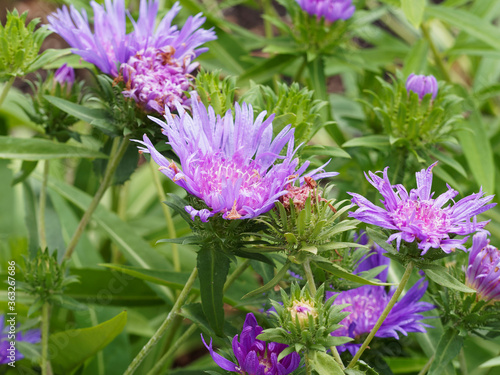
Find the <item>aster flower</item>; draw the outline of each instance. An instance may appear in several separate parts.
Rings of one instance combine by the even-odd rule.
[[[336,294],[337,296],[333,303],[334,305],[350,304],[343,310],[351,313],[339,323],[344,327],[342,327],[331,333],[335,336],[347,336],[355,339],[369,333],[376,323],[397,288],[392,288],[389,292],[382,286],[368,285],[339,293],[326,292],[326,300]],[[396,303],[378,331],[374,336],[382,338],[392,337],[399,340],[399,333],[406,335],[410,332],[426,332],[425,327],[431,327],[420,320],[427,318],[419,313],[434,309],[434,305],[419,301],[424,295],[428,285],[422,278]],[[372,247],[370,256],[366,258],[359,264],[354,273],[358,273],[370,269],[367,267],[376,267],[389,264],[390,260],[382,255],[384,251],[379,247]],[[348,350],[353,356],[362,345],[355,343],[347,343],[338,347],[339,351]],[[382,282],[387,282],[387,271],[383,271],[376,277]]]
[[[71,5],[69,9],[65,6],[48,17],[49,29],[57,33],[73,48],[73,52],[80,55],[83,59],[95,65],[104,73],[117,77],[121,65],[127,63],[134,56],[139,58],[145,54],[155,55],[147,49],[157,50],[161,54],[167,47],[172,53],[172,58],[182,65],[185,58],[192,59],[208,49],[199,48],[203,43],[215,39],[215,33],[211,30],[199,29],[205,20],[200,14],[188,18],[183,28],[179,31],[172,21],[181,8],[177,2],[156,26],[156,20],[158,12],[159,0],[141,0],[139,18],[136,22],[132,18],[133,31],[127,34],[126,27],[126,12],[124,0],[105,0],[105,6],[100,5],[94,1],[90,2],[94,12],[94,27],[92,32],[85,9],[79,12]]]
[[[207,221],[210,216],[221,213],[224,219],[245,219],[255,217],[270,210],[279,197],[287,193],[284,187],[297,180],[303,182],[305,177],[316,179],[333,176],[338,173],[324,173],[320,167],[302,176],[310,162],[305,163],[298,169],[298,159],[294,158],[293,131],[288,125],[272,140],[274,114],[263,120],[267,112],[263,112],[254,120],[252,105],[235,103],[235,119],[229,109],[223,117],[216,116],[212,107],[207,108],[200,102],[194,93],[192,99],[192,117],[177,103],[178,116],[173,116],[166,107],[165,123],[152,117],[162,128],[173,150],[180,157],[181,169],[173,161],[169,161],[156,150],[147,136],[143,136],[141,151],[149,154],[160,167],[160,171],[189,193],[203,200],[209,208],[199,210],[187,205],[185,209],[193,219],[198,215],[202,221]],[[280,156],[280,151],[288,144],[285,156]],[[275,163],[279,159],[284,159],[279,163]]]
[[[295,352],[289,354],[278,362],[278,357],[281,352],[289,346],[273,342],[267,343],[256,338],[264,330],[258,324],[253,314],[249,313],[246,317],[241,335],[236,335],[232,341],[232,348],[238,364],[233,363],[215,352],[212,347],[212,339],[208,346],[202,337],[202,341],[209,351],[211,356],[218,366],[227,371],[250,375],[286,375],[291,373],[299,366],[300,358],[299,354]]]
[[[348,193],[353,196],[352,203],[360,207],[354,212],[349,212],[350,216],[361,221],[395,231],[389,238],[387,242],[396,240],[398,251],[402,240],[410,243],[417,240],[418,248],[422,250],[421,255],[425,255],[430,248],[440,248],[448,254],[457,248],[465,250],[463,244],[467,241],[468,237],[460,239],[451,239],[449,235],[467,235],[483,229],[489,221],[477,222],[476,216],[495,206],[497,203],[487,204],[494,196],[484,196],[482,190],[464,198],[454,204],[443,207],[449,200],[454,198],[459,193],[448,186],[448,190],[437,198],[432,198],[431,189],[433,175],[431,170],[437,163],[416,173],[417,187],[408,193],[403,185],[391,185],[387,174],[388,166],[384,171],[382,177],[372,172],[366,178],[382,195],[384,208],[377,206],[359,194]]]
[[[67,85],[68,90],[70,90],[75,80],[75,73],[73,68],[69,66],[65,63],[58,69],[56,71],[54,75],[54,80],[60,84],[61,86],[66,85]]]
[[[472,247],[469,250],[469,262],[466,272],[466,285],[477,291],[476,295],[478,300],[493,301],[500,301],[500,251],[489,243],[486,232],[474,234]]]
[[[336,21],[340,19],[345,20],[349,19],[353,14],[355,10],[355,6],[352,5],[352,0],[296,0],[297,2],[304,11],[311,15],[315,15],[319,18],[324,17],[327,21],[332,22]]]
[[[433,100],[437,96],[438,90],[438,86],[437,81],[435,77],[431,75],[427,76],[423,75],[416,75],[412,73],[408,78],[406,82],[406,88],[409,93],[411,91],[417,93],[420,99],[423,99],[424,95],[431,94]]]
[[[14,340],[8,335],[11,335],[9,328],[11,326],[7,318],[7,325],[6,322],[6,315],[0,315],[0,364],[6,364],[12,362],[10,350],[10,342]],[[41,340],[41,334],[39,329],[29,330],[23,333],[16,330],[15,342],[25,342],[33,344],[39,343]],[[24,357],[16,348],[14,357],[16,361],[23,359]]]

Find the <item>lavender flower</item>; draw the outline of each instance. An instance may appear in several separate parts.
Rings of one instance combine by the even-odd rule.
[[[383,178],[372,172],[366,178],[382,195],[384,208],[375,205],[359,194],[349,193],[353,196],[352,203],[360,207],[354,212],[349,212],[350,216],[366,223],[397,231],[389,237],[388,242],[396,240],[398,251],[402,240],[408,242],[417,241],[423,255],[431,248],[440,248],[448,254],[457,248],[465,250],[463,244],[467,241],[468,237],[461,239],[451,239],[449,235],[467,235],[483,229],[489,221],[477,222],[475,216],[495,206],[497,203],[489,204],[494,195],[484,196],[481,188],[478,193],[465,197],[453,205],[444,206],[449,200],[454,198],[458,193],[448,185],[448,191],[434,199],[431,194],[432,176],[432,169],[437,163],[416,173],[417,189],[412,189],[409,194],[403,185],[391,185],[387,175],[388,166],[383,173]]]
[[[14,341],[19,342],[23,341],[28,343],[35,344],[41,341],[41,334],[39,329],[25,331],[24,335],[16,329],[12,330],[15,326],[11,325],[8,318],[6,323],[6,315],[0,315],[0,364],[5,364],[23,359],[25,357],[16,349],[10,350],[11,346],[9,342]],[[15,340],[12,336],[15,331]]]
[[[473,244],[469,251],[469,264],[466,271],[466,285],[477,291],[476,295],[478,300],[493,301],[500,301],[500,251],[496,248],[490,245],[486,233],[482,232],[473,236]]]
[[[246,317],[241,334],[234,337],[232,343],[233,351],[239,365],[232,362],[213,351],[211,339],[208,346],[201,335],[204,344],[210,352],[210,354],[218,366],[227,371],[250,375],[286,375],[291,373],[298,367],[300,360],[298,353],[294,352],[289,354],[278,362],[278,356],[288,345],[271,342],[267,343],[256,338],[264,330],[258,324],[253,314],[249,313]]]
[[[189,18],[180,32],[176,26],[172,26],[172,20],[177,15],[181,8],[177,2],[156,27],[156,19],[158,12],[159,0],[141,0],[139,19],[135,22],[132,18],[133,31],[127,34],[126,27],[126,13],[124,0],[105,0],[105,8],[92,0],[91,5],[94,11],[94,31],[91,30],[85,9],[80,13],[71,5],[69,9],[65,6],[48,17],[49,29],[57,33],[73,48],[73,52],[80,55],[83,59],[97,66],[102,72],[117,77],[121,64],[128,63],[132,56],[142,56],[149,48],[160,52],[167,48],[173,51],[172,57],[182,64],[185,58],[192,59],[208,49],[198,47],[208,41],[215,39],[215,33],[211,30],[198,29],[206,21],[200,14]]]
[[[68,90],[70,90],[75,80],[75,73],[73,68],[69,66],[65,63],[58,69],[56,71],[54,75],[54,80],[60,84],[61,86],[66,85],[67,85]]]
[[[432,99],[436,98],[438,91],[438,86],[437,81],[435,77],[431,75],[427,76],[423,75],[416,75],[412,73],[408,78],[406,82],[406,88],[409,93],[411,91],[417,93],[420,99],[423,99],[424,96],[428,94],[432,94]]]
[[[333,336],[346,336],[356,339],[371,331],[397,288],[392,288],[388,293],[383,286],[366,285],[358,288],[339,293],[333,304],[351,304],[343,310],[351,313],[339,323],[343,326],[332,333]],[[426,332],[425,327],[431,327],[420,320],[427,318],[419,313],[433,309],[433,305],[426,302],[419,302],[426,290],[428,283],[421,278],[394,306],[375,336],[383,338],[391,337],[399,339],[398,332],[406,336],[410,332]],[[384,250],[378,246],[371,248],[371,256],[364,258],[353,273],[358,273],[367,270],[369,266],[376,267],[389,264],[390,260],[382,255]],[[348,350],[354,356],[362,344],[348,343],[338,347],[339,351]],[[382,271],[377,278],[382,282],[387,282],[387,271]],[[332,292],[326,292],[326,300],[336,293]]]
[[[332,22],[336,21],[340,19],[345,20],[349,19],[353,15],[355,8],[352,4],[352,0],[296,0],[297,2],[304,11],[311,15],[315,15],[319,18],[324,17],[327,21]]]
[[[181,168],[160,154],[145,134],[140,150],[150,154],[159,166],[160,171],[189,193],[203,200],[210,209],[197,210],[191,206],[184,207],[194,220],[197,215],[203,221],[218,213],[222,213],[224,219],[243,219],[255,217],[270,210],[279,197],[286,194],[285,186],[298,179],[301,183],[306,176],[316,179],[333,176],[338,173],[319,173],[325,165],[309,172],[299,179],[308,166],[308,161],[297,169],[299,159],[293,159],[295,151],[293,147],[293,131],[288,125],[272,141],[272,125],[274,114],[264,121],[266,112],[262,112],[254,121],[252,106],[243,103],[242,106],[235,104],[235,116],[234,121],[231,111],[227,111],[224,117],[216,116],[212,107],[205,108],[193,92],[192,101],[192,117],[177,103],[178,116],[173,116],[167,107],[165,118],[167,123],[151,117],[151,119],[160,125],[174,151],[180,158]],[[279,156],[280,152],[288,142],[286,156]],[[281,163],[275,164],[277,159],[283,159]]]

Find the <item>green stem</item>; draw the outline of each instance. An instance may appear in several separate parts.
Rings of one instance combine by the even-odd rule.
[[[405,147],[399,147],[396,151],[397,166],[394,174],[395,178],[395,180],[394,178],[395,184],[403,184],[406,172],[406,164],[408,156],[408,149]]]
[[[330,349],[335,360],[339,365],[343,371],[345,368],[345,367],[339,354],[338,351],[335,346],[331,346]]]
[[[412,262],[409,262],[404,273],[400,283],[397,289],[393,295],[373,328],[370,332],[368,336],[363,343],[360,349],[353,358],[347,367],[352,369],[370,343],[373,338],[389,314],[393,307],[397,301],[408,281],[412,272],[414,265]]]
[[[195,280],[196,280],[198,273],[198,269],[194,268],[189,278],[164,322],[160,326],[153,336],[137,355],[133,360],[123,375],[130,375],[134,373],[142,362],[168,329],[172,326],[175,317],[188,297]]]
[[[262,7],[265,15],[269,17],[273,17],[275,12],[272,4],[270,0],[262,0]],[[266,38],[270,39],[274,36],[273,33],[272,25],[270,21],[266,19],[264,19],[264,24],[265,34]]]
[[[107,189],[111,183],[115,172],[129,144],[129,136],[125,136],[119,145],[119,137],[115,138],[108,162],[103,179],[89,206],[85,212],[77,228],[66,249],[64,259],[70,259],[72,254],[92,215],[98,206],[99,203]]]
[[[163,212],[165,218],[170,239],[176,239],[176,231],[175,227],[169,207],[165,204],[163,202],[166,196],[162,185],[160,180],[158,171],[156,167],[156,164],[152,158],[149,164],[152,174],[154,183],[156,188]],[[173,265],[176,272],[181,272],[181,267],[179,253],[177,244],[171,243]]]
[[[433,354],[429,359],[428,361],[422,369],[418,374],[419,375],[425,375],[430,368],[435,357],[435,354]]]
[[[224,285],[223,291],[224,295],[226,292],[236,279],[247,269],[250,264],[250,261],[251,260],[247,259],[237,267],[233,273],[229,276]]]
[[[302,75],[307,65],[307,56],[308,55],[304,54],[302,63],[294,78],[295,83],[296,82],[299,82],[302,77]]]
[[[47,197],[46,191],[48,175],[49,171],[49,160],[45,160],[44,163],[42,184],[40,192],[39,201],[39,237],[40,247],[44,252],[47,247],[46,235],[45,220],[46,197]]]
[[[48,343],[49,339],[50,314],[50,304],[47,302],[45,302],[42,307],[42,338],[41,342],[42,346],[42,350],[41,367],[42,375],[52,375],[52,371],[49,357],[48,352],[49,354],[49,347]]]
[[[463,347],[461,348],[459,355],[459,361],[461,373],[463,375],[468,375],[467,361],[466,360],[465,353]]]
[[[310,260],[308,259],[302,264],[305,272],[306,277],[311,295],[314,296],[316,295],[316,287],[314,279],[310,265]]]
[[[426,24],[422,22],[421,27],[421,29],[423,34],[425,38],[429,43],[429,45],[433,54],[435,62],[440,70],[443,76],[447,82],[451,82],[451,78],[449,74],[448,70],[444,64],[442,57],[435,44],[433,41],[428,28]]]
[[[15,78],[16,77],[11,77],[8,82],[4,84],[2,91],[0,94],[0,107],[1,107],[8,93],[14,82]]]
[[[165,365],[170,361],[175,353],[179,349],[179,345],[172,345],[169,349],[160,359],[155,365],[146,375],[153,375],[163,373],[162,370]],[[176,340],[176,342],[183,343],[196,331],[197,327],[194,323]]]
[[[312,368],[311,366],[308,352],[305,352],[304,355],[304,359],[306,370],[306,375],[312,375]]]

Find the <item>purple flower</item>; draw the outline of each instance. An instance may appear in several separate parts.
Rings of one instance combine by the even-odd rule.
[[[209,346],[207,345],[202,335],[201,337],[204,344],[210,352],[210,354],[218,366],[225,370],[241,374],[252,375],[286,375],[291,373],[299,366],[300,358],[299,354],[295,352],[289,354],[278,362],[278,356],[288,345],[272,342],[270,344],[256,338],[264,330],[258,324],[253,314],[249,313],[246,317],[241,335],[237,335],[233,338],[232,345],[233,351],[238,363],[238,365],[226,359],[213,351],[211,338]]]
[[[461,239],[450,239],[450,235],[467,235],[483,229],[489,221],[477,222],[476,215],[486,211],[497,204],[487,204],[494,196],[483,196],[482,188],[478,193],[468,196],[453,204],[443,207],[449,200],[454,198],[458,193],[449,186],[447,191],[435,199],[431,195],[432,176],[432,169],[437,163],[416,173],[417,187],[408,193],[403,185],[391,185],[387,175],[388,166],[383,173],[383,178],[372,172],[366,178],[382,195],[384,208],[377,206],[359,194],[348,193],[353,196],[352,203],[360,207],[354,212],[349,212],[350,216],[363,222],[396,231],[389,238],[387,242],[396,240],[398,251],[402,240],[408,242],[417,241],[423,255],[431,248],[440,248],[448,254],[457,248],[465,250],[463,244],[467,241],[468,237]]]
[[[23,359],[24,357],[17,349],[17,347],[11,351],[11,341],[19,342],[23,341],[28,343],[35,344],[41,341],[41,335],[40,330],[36,329],[26,331],[24,334],[17,330],[15,326],[15,321],[13,321],[14,325],[11,325],[9,320],[12,317],[7,317],[4,315],[0,315],[0,364],[5,364]],[[12,337],[14,331],[15,333],[15,338]]]
[[[478,300],[493,301],[500,301],[500,251],[496,248],[490,245],[486,233],[482,232],[473,236],[473,244],[469,251],[469,264],[466,271],[466,285],[477,291],[476,295]]]
[[[297,2],[304,11],[311,15],[315,15],[319,18],[324,17],[327,21],[332,22],[336,21],[340,19],[345,20],[349,19],[353,14],[355,10],[355,6],[352,5],[352,0],[296,0]]]
[[[376,278],[381,281],[383,280],[387,280],[387,277],[389,269],[390,259],[383,255],[386,251],[378,245],[374,243],[367,254],[362,257],[357,265],[355,272],[356,274],[373,269],[380,266],[387,266],[383,271],[382,270]],[[368,237],[365,231],[361,229],[359,236],[355,233],[355,241],[361,245],[368,245]]]
[[[356,339],[370,332],[390,300],[396,289],[392,287],[389,292],[382,286],[368,285],[339,293],[333,303],[338,305],[345,304],[351,304],[343,310],[351,313],[339,323],[343,326],[331,334],[335,336],[346,336]],[[382,338],[392,337],[399,339],[398,332],[406,336],[410,332],[426,332],[425,327],[431,327],[420,320],[427,318],[419,313],[433,309],[435,306],[429,303],[419,301],[425,293],[428,283],[421,278],[394,306],[375,336]],[[368,260],[375,267],[389,264],[390,260],[382,255],[383,251],[379,246],[371,249],[375,254],[367,258],[356,268],[355,273],[367,270]],[[348,350],[354,356],[362,344],[348,343],[338,347],[340,351]],[[377,276],[384,283],[387,279],[387,272],[385,271]],[[338,293],[330,292],[326,292],[326,300]]]
[[[58,69],[56,71],[54,75],[54,80],[60,84],[61,86],[66,85],[69,90],[72,86],[75,80],[75,73],[73,68],[69,66],[65,63]]]
[[[253,107],[244,103],[241,106],[235,103],[235,119],[229,109],[223,117],[216,116],[212,107],[206,108],[193,92],[192,99],[192,118],[177,102],[177,110],[179,114],[174,117],[166,107],[166,123],[154,118],[150,118],[161,126],[174,152],[179,156],[181,168],[161,155],[154,147],[148,137],[144,134],[141,151],[151,154],[154,161],[160,166],[159,170],[189,193],[203,200],[210,209],[198,210],[190,206],[184,207],[193,219],[198,215],[202,221],[207,221],[210,216],[221,213],[224,219],[243,219],[255,217],[270,210],[281,195],[286,194],[286,187],[295,180],[303,181],[305,177],[320,178],[333,176],[338,173],[320,173],[325,165],[301,176],[310,163],[306,162],[298,169],[298,159],[294,158],[293,131],[288,125],[273,140],[272,115],[264,121],[266,112],[262,112],[254,121]],[[280,156],[280,151],[288,144],[285,156]],[[275,163],[279,159],[284,159],[279,163]]]
[[[103,72],[117,77],[121,64],[128,63],[132,56],[141,55],[150,48],[159,51],[169,47],[173,52],[172,57],[182,63],[187,56],[190,60],[208,49],[198,47],[208,41],[215,39],[215,33],[211,30],[198,29],[206,21],[200,14],[189,18],[180,32],[176,26],[172,26],[172,21],[181,8],[177,2],[156,27],[156,20],[158,12],[159,0],[141,0],[140,5],[139,19],[135,22],[129,15],[125,8],[124,0],[105,0],[104,7],[92,0],[91,5],[94,11],[94,26],[92,32],[85,9],[80,13],[71,5],[69,9],[65,6],[48,17],[49,29],[57,33],[73,48],[73,52],[80,55],[83,59],[95,65]],[[127,34],[126,19],[128,14],[134,30]]]
[[[406,88],[408,92],[412,91],[418,94],[419,98],[421,99],[428,94],[432,94],[432,99],[436,98],[438,91],[438,86],[436,78],[434,76],[416,75],[412,73],[408,78],[406,82]]]

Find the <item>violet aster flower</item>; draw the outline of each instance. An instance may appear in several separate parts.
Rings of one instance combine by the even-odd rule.
[[[264,120],[266,112],[262,112],[254,121],[252,106],[244,103],[241,106],[235,103],[235,119],[229,109],[223,117],[216,116],[212,107],[206,108],[193,92],[192,101],[192,117],[177,103],[178,116],[172,115],[167,107],[165,116],[166,122],[150,117],[162,127],[174,152],[179,156],[181,168],[161,155],[154,147],[145,134],[140,150],[149,154],[160,167],[160,171],[189,193],[203,200],[210,209],[197,210],[190,206],[184,207],[193,219],[197,216],[203,221],[220,212],[224,219],[243,219],[255,217],[270,210],[281,195],[286,194],[286,187],[295,180],[303,181],[306,176],[316,179],[338,175],[334,172],[328,173],[322,172],[323,166],[307,173],[300,178],[310,163],[306,162],[298,169],[298,158],[294,159],[293,130],[288,125],[273,140],[272,115]],[[280,151],[288,144],[285,156],[280,156]],[[277,159],[283,160],[276,164]]]
[[[9,318],[4,315],[0,315],[0,364],[5,364],[23,359],[25,357],[16,349],[10,350],[11,345],[10,344],[11,341],[21,342],[21,341],[33,344],[39,343],[41,340],[41,334],[39,329],[25,331],[24,334],[18,331],[17,328],[13,331],[10,327],[15,327],[10,324]],[[11,336],[14,334],[11,332],[15,332],[15,340]]]
[[[212,347],[212,339],[208,346],[202,337],[202,341],[209,351],[211,356],[218,366],[227,371],[250,375],[286,375],[291,373],[299,366],[300,358],[299,354],[295,352],[289,354],[278,362],[278,356],[288,345],[271,342],[270,344],[256,338],[264,330],[258,324],[253,314],[249,313],[246,317],[241,335],[237,335],[233,338],[232,345],[233,351],[238,363],[238,365],[215,353]]]
[[[423,75],[416,75],[412,73],[408,78],[406,82],[406,88],[408,92],[412,91],[418,94],[419,98],[422,99],[426,94],[431,94],[433,100],[437,96],[438,90],[438,86],[437,81],[435,77],[431,75],[427,76]]]
[[[79,12],[71,5],[69,9],[65,6],[48,17],[49,29],[57,33],[73,48],[73,52],[80,55],[83,59],[95,65],[103,72],[117,77],[121,64],[129,62],[130,58],[138,54],[141,56],[150,48],[160,52],[169,47],[173,57],[182,64],[185,58],[192,59],[207,49],[199,48],[203,43],[215,39],[215,33],[211,30],[205,30],[198,28],[206,21],[200,14],[188,18],[183,28],[179,31],[176,26],[172,26],[172,21],[181,8],[177,2],[156,26],[156,19],[158,12],[159,0],[141,0],[139,19],[135,22],[132,18],[133,30],[127,34],[126,25],[127,12],[125,8],[124,0],[105,0],[104,7],[92,0],[91,5],[94,11],[94,27],[92,32],[85,9]]]
[[[397,288],[392,288],[389,292],[382,286],[367,285],[358,288],[338,293],[337,297],[333,303],[338,305],[345,304],[351,304],[343,310],[350,311],[349,315],[340,322],[342,326],[331,334],[335,336],[346,336],[356,339],[371,331]],[[425,327],[431,327],[420,320],[427,318],[419,313],[434,309],[435,306],[429,303],[419,301],[425,293],[428,283],[422,278],[396,303],[375,336],[382,338],[392,337],[399,339],[398,332],[406,336],[410,332],[426,332]],[[371,251],[375,253],[361,262],[354,272],[357,273],[367,270],[369,266],[375,267],[389,264],[390,260],[382,255],[383,251],[380,247],[373,247]],[[354,356],[362,344],[348,343],[338,347],[339,351],[348,350]],[[382,282],[387,282],[387,272],[383,271],[377,278]],[[326,300],[336,293],[332,292],[326,292]]]
[[[387,266],[384,270],[380,272],[376,278],[383,282],[387,281],[388,270],[390,262],[389,258],[383,255],[386,251],[378,245],[374,243],[367,254],[362,257],[358,263],[356,268],[355,273],[358,274],[364,271],[368,271],[375,268],[379,266]],[[361,245],[367,245],[369,241],[368,242],[368,237],[365,231],[361,230],[359,235],[355,234],[354,240]]]
[[[62,86],[66,84],[69,90],[72,86],[75,80],[75,74],[74,69],[66,64],[64,64],[58,69],[57,69],[54,75],[54,80],[60,84]]]
[[[408,242],[417,241],[423,255],[431,248],[440,248],[448,254],[457,248],[465,250],[463,244],[467,241],[468,237],[461,239],[451,239],[449,235],[467,235],[483,229],[489,221],[477,222],[476,216],[495,206],[497,203],[487,204],[494,196],[484,196],[482,189],[477,193],[468,196],[453,204],[443,207],[449,200],[454,198],[458,193],[448,185],[448,191],[434,199],[431,193],[432,177],[432,169],[437,163],[416,173],[417,187],[408,193],[403,185],[391,185],[387,175],[388,166],[384,171],[382,177],[369,171],[369,177],[365,175],[367,179],[382,195],[384,208],[377,206],[359,194],[348,193],[353,196],[352,203],[360,207],[354,212],[350,212],[349,215],[363,222],[396,231],[389,238],[387,242],[396,240],[398,251],[402,240]]]
[[[466,271],[466,285],[477,291],[476,295],[478,300],[493,301],[500,301],[500,251],[496,248],[490,245],[486,233],[482,232],[473,236],[473,244],[469,251],[469,264]]]
[[[327,21],[332,22],[336,21],[340,19],[345,20],[349,19],[353,15],[355,8],[352,4],[352,0],[296,0],[297,2],[304,11],[311,15],[315,15],[319,18],[324,17]]]

